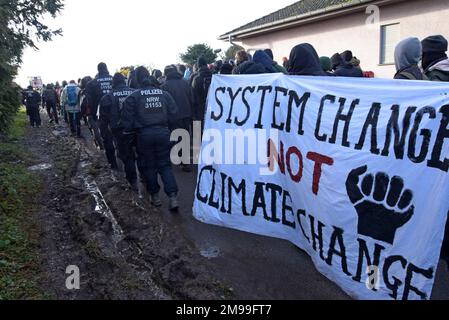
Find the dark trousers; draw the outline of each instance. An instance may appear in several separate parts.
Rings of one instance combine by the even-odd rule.
[[[94,138],[95,142],[98,147],[103,148],[102,138],[100,132],[98,124],[98,119],[96,115],[91,115],[93,116],[88,116],[88,120],[89,128],[91,131]]]
[[[170,157],[170,132],[168,128],[147,128],[140,131],[137,136],[137,149],[139,166],[139,170],[143,173],[145,182],[147,186],[147,191],[151,194],[156,194],[161,190],[158,182],[158,175],[159,173],[164,184],[165,193],[169,196],[176,195],[178,192],[178,187],[172,169]]]
[[[39,109],[39,107],[30,107],[26,109],[29,116],[30,121],[30,125],[33,127],[37,126],[37,127],[41,126],[42,121],[41,120]]]
[[[71,132],[74,136],[76,134],[79,138],[81,135],[81,117],[80,112],[66,112],[67,116],[70,127]]]
[[[126,177],[129,183],[133,184],[137,181],[136,160],[136,156],[134,148],[135,144],[135,140],[134,135],[124,135],[122,131],[114,132],[114,136],[116,143],[118,154],[118,156],[123,163],[125,169]]]
[[[46,104],[46,108],[49,118],[55,121],[56,124],[59,124],[59,119],[57,109],[57,107],[56,103],[51,103],[47,102]]]
[[[117,165],[116,156],[116,150],[114,142],[114,137],[111,131],[110,130],[108,125],[100,121],[100,131],[104,148],[105,150],[106,156],[108,161],[111,166],[115,166]]]

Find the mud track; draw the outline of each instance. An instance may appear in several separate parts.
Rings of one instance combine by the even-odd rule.
[[[34,219],[39,228],[41,264],[44,275],[42,289],[50,299],[220,299],[227,298],[225,286],[214,279],[209,273],[208,261],[202,258],[192,245],[175,226],[164,223],[161,215],[171,214],[151,207],[149,203],[129,189],[123,174],[113,172],[108,168],[103,155],[94,148],[90,141],[75,139],[69,136],[66,128],[49,126],[38,129],[29,129],[25,143],[35,158],[35,162],[43,180],[42,190],[35,190],[41,194]],[[81,290],[70,291],[66,287],[66,268],[72,265],[79,267],[81,275]],[[91,138],[85,132],[86,140]]]
[[[49,298],[60,299],[261,299],[337,300],[349,298],[341,289],[318,272],[307,254],[299,250],[288,242],[202,224],[192,218],[192,207],[196,178],[195,171],[190,174],[181,173],[178,167],[175,171],[180,189],[180,213],[176,216],[166,210],[167,199],[163,197],[164,205],[161,210],[153,208],[146,200],[148,196],[140,197],[129,189],[122,173],[114,173],[108,167],[103,153],[94,148],[88,130],[83,126],[85,140],[72,139],[64,127],[49,127],[29,131],[25,143],[35,157],[34,163],[44,182],[41,190],[36,190],[40,200],[36,205],[35,225],[39,226],[43,277],[42,288]],[[439,300],[449,299],[449,275],[446,265],[441,263],[437,273],[432,299]],[[77,291],[66,290],[66,267],[72,265],[78,266],[81,272],[81,289]]]

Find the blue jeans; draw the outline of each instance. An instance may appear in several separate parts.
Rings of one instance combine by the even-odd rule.
[[[144,177],[147,187],[147,191],[152,195],[159,193],[160,189],[158,181],[158,174],[160,175],[164,184],[165,193],[169,196],[176,195],[178,192],[178,187],[172,169],[170,157],[170,132],[168,128],[145,128],[140,131],[137,136],[137,148],[139,168]]]

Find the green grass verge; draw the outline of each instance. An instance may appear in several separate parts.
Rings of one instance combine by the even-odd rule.
[[[43,298],[37,284],[39,277],[38,255],[36,248],[36,234],[30,217],[33,213],[31,203],[35,197],[39,184],[39,177],[28,170],[30,156],[21,145],[21,139],[24,137],[28,121],[24,110],[20,110],[7,136],[0,137],[0,300],[25,299],[38,299]]]

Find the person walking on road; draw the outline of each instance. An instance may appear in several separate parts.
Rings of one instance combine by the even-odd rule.
[[[27,114],[29,117],[31,126],[39,128],[41,126],[41,122],[40,111],[39,112],[41,101],[41,95],[35,90],[34,90],[32,86],[29,86],[23,93],[22,95],[23,99],[23,103],[26,107]]]
[[[87,102],[90,107],[90,113],[88,117],[88,121],[96,142],[100,149],[111,148],[111,144],[105,145],[105,143],[111,142],[112,137],[107,134],[107,131],[104,131],[104,138],[102,135],[101,128],[99,127],[98,116],[98,107],[101,100],[103,96],[111,92],[112,88],[112,78],[105,63],[100,63],[97,68],[98,72],[97,76],[91,81],[87,84],[85,94],[86,94]],[[115,164],[110,163],[112,167]]]
[[[57,93],[53,86],[53,85],[48,84],[46,89],[43,93],[42,97],[43,105],[45,105],[48,115],[50,119],[50,123],[51,123],[55,122],[58,126],[59,122],[59,118],[58,115],[57,106],[59,102],[59,98]]]
[[[67,117],[72,135],[77,137],[81,139],[81,110],[79,98],[80,89],[73,79],[64,89],[61,96],[61,102],[64,107]]]
[[[136,158],[134,148],[135,143],[134,138],[134,134],[124,134],[122,125],[120,119],[121,112],[123,108],[123,104],[127,97],[132,94],[134,90],[130,88],[126,85],[126,78],[120,73],[116,73],[113,78],[113,88],[112,92],[104,96],[100,102],[100,123],[109,129],[113,136],[115,141],[119,157],[124,165],[127,180],[134,191],[138,192],[137,174],[136,167]],[[115,151],[114,154],[108,155],[108,157],[115,157]]]
[[[199,57],[197,64],[199,69],[197,74],[193,77],[192,85],[194,96],[195,102],[194,119],[203,122],[202,126],[204,129],[204,120],[206,109],[207,97],[209,88],[212,81],[212,73],[209,69],[205,58]]]
[[[193,96],[193,92],[188,82],[183,79],[182,74],[178,72],[178,71],[175,65],[165,67],[164,73],[166,78],[166,82],[160,88],[171,94],[178,107],[178,111],[175,122],[170,129],[173,131],[179,129],[187,131],[191,137],[193,113],[193,107],[194,103]],[[181,166],[184,172],[191,172],[190,160],[189,158],[189,163],[182,163]]]
[[[169,127],[175,121],[178,110],[176,103],[169,93],[158,88],[159,85],[156,79],[152,77],[145,67],[138,67],[135,72],[136,80],[140,88],[128,97],[124,102],[121,118],[125,134],[129,134],[135,132],[137,137],[137,147],[139,170],[143,173],[148,192],[150,195],[152,204],[158,207],[162,205],[159,195],[160,187],[158,181],[158,173],[161,177],[164,185],[165,192],[169,198],[169,209],[173,211],[177,210],[179,206],[177,198],[178,188],[176,180],[172,169],[170,157],[170,134]]]

